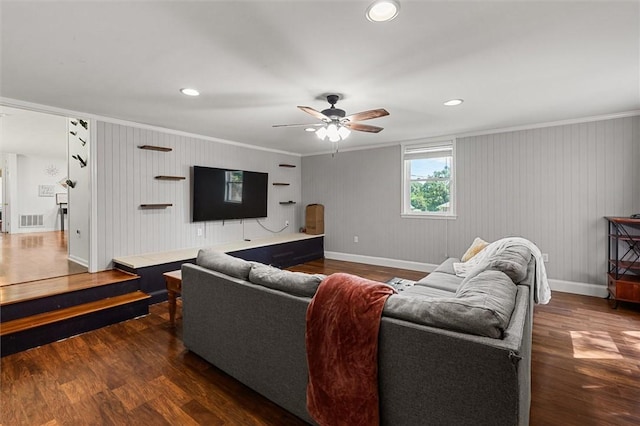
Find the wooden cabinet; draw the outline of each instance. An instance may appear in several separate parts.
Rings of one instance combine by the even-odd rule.
[[[615,307],[618,301],[624,301],[640,303],[640,219],[635,219],[619,217],[606,217],[608,224],[608,287],[609,297],[613,298]]]

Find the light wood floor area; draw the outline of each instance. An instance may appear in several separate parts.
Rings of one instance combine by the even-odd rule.
[[[68,260],[67,239],[67,232],[59,231],[19,234],[12,234],[0,233],[0,286],[55,277],[87,272],[87,268]]]
[[[2,358],[0,371],[2,404],[0,423],[8,425],[76,424],[231,425],[300,425],[306,424],[185,349],[181,339],[182,327],[179,304],[176,328],[170,327],[167,302],[151,306],[150,315],[111,326],[38,348]],[[533,377],[532,385],[531,425],[640,425],[640,306],[622,303],[617,310],[611,309],[603,299],[554,292],[551,304],[535,307],[532,358]],[[350,272],[372,279],[384,281],[395,276],[414,279],[424,275],[418,272],[327,260],[312,262],[292,269],[319,273]]]

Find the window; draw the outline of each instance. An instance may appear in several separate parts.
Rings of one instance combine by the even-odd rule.
[[[402,214],[411,217],[455,217],[455,140],[442,141],[403,146],[403,205]]]

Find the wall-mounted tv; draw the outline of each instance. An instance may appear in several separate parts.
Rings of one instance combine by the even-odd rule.
[[[192,215],[193,222],[267,217],[268,173],[239,170],[194,166],[193,171]]]

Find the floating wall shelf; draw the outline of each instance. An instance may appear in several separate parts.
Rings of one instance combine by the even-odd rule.
[[[182,180],[186,179],[186,177],[180,176],[169,176],[161,175],[159,176],[155,176],[155,179],[162,180]]]
[[[292,201],[286,201],[278,203],[282,205],[287,205],[296,204],[296,202]]]
[[[282,167],[295,168],[296,166],[297,165],[287,164],[282,163],[284,164],[279,164],[279,167]]]
[[[138,147],[141,149],[158,151],[167,152],[172,151],[172,148],[156,146],[148,145],[143,145]]]
[[[272,184],[272,185],[277,186],[288,186],[291,184],[289,183],[275,182],[273,183]]]
[[[141,204],[140,207],[142,209],[162,209],[173,206],[173,204],[169,203],[162,203],[158,204]]]

